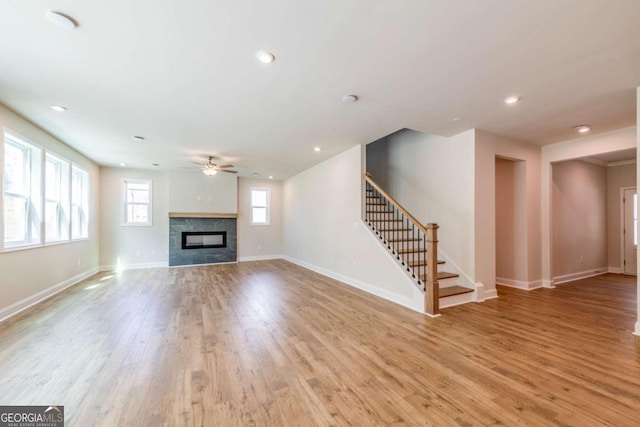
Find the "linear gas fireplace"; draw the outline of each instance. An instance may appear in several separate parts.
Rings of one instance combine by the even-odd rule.
[[[223,248],[227,247],[227,235],[226,231],[199,231],[197,232],[182,232],[182,249],[193,249],[216,248]]]
[[[224,263],[237,262],[237,214],[233,213],[226,214],[208,213],[187,213],[171,212],[169,220],[169,266],[179,266]]]

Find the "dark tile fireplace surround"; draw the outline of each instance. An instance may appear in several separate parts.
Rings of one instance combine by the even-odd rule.
[[[169,266],[177,266],[237,262],[237,214],[189,213],[170,213],[169,230]]]

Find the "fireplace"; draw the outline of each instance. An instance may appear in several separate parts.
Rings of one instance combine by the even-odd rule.
[[[227,214],[205,213],[191,213],[169,212],[169,266],[180,266],[237,262],[237,214],[233,213]]]
[[[197,232],[182,232],[182,249],[193,249],[216,248],[223,248],[227,247],[227,235],[226,231],[199,231]]]

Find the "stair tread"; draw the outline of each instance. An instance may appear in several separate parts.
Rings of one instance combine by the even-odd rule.
[[[440,298],[457,295],[473,292],[473,289],[468,288],[460,286],[453,286],[449,287],[441,288],[439,290],[439,296]]]
[[[420,238],[389,238],[391,239],[386,239],[387,242],[395,243],[400,242],[409,242],[422,241],[422,239]]]
[[[410,267],[416,267],[427,266],[427,264],[426,260],[421,260],[417,261],[409,261],[408,263]],[[447,263],[443,260],[439,260],[438,259],[437,264],[441,265]]]
[[[374,211],[368,210],[365,212],[369,213],[378,214],[392,214],[395,212],[393,211]]]
[[[398,248],[400,249],[395,249],[395,253],[396,252],[399,254],[421,253],[427,251],[423,248]]]
[[[368,219],[368,221],[375,222],[401,222],[404,220],[400,219]]]
[[[438,273],[437,279],[440,280],[459,277],[459,274],[442,271]],[[424,275],[420,277],[422,281],[426,282],[426,276]]]

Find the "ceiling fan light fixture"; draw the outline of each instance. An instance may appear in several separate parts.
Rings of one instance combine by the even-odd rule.
[[[217,174],[217,169],[213,167],[207,167],[203,168],[203,173],[208,176],[213,176]]]

